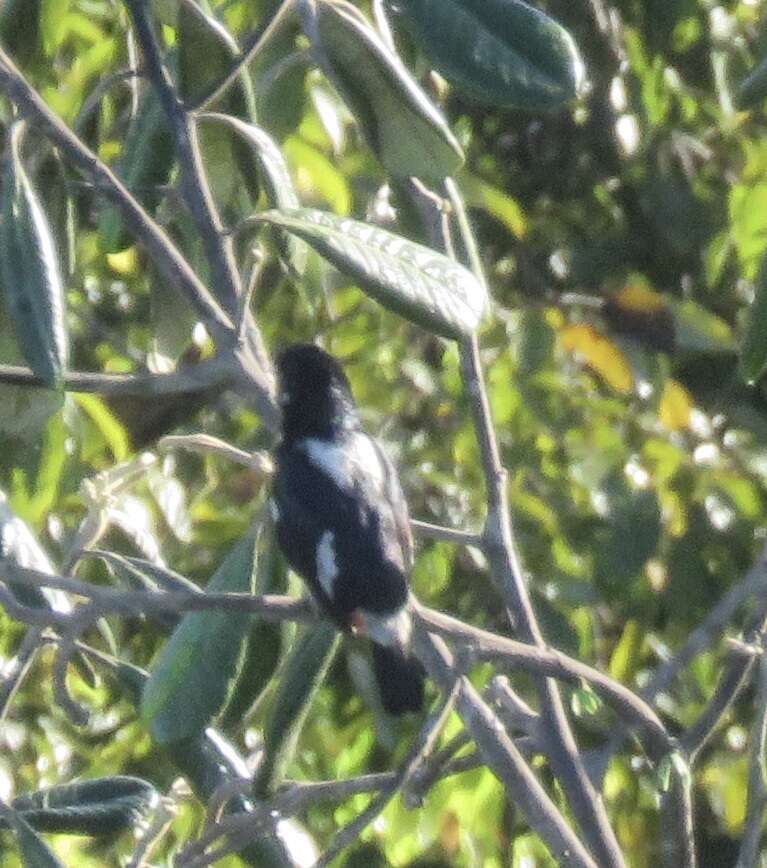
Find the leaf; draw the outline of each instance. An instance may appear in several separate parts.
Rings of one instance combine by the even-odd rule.
[[[518,201],[497,187],[477,176],[470,174],[467,170],[460,173],[460,186],[468,205],[472,207],[483,209],[505,225],[508,230],[518,239],[524,239],[527,233],[527,220],[521,205]]]
[[[434,66],[448,81],[485,103],[536,110],[557,108],[579,95],[585,84],[585,68],[572,37],[563,27],[542,12],[518,0],[398,0],[393,5],[403,18],[418,44]]]
[[[3,163],[2,218],[0,225],[0,270],[10,313],[22,353],[32,369],[49,387],[59,387],[67,363],[68,347],[64,292],[54,238],[43,210],[22,163],[20,149],[24,128],[23,122],[15,122],[10,129]]]
[[[740,363],[739,368],[741,377],[747,384],[754,385],[767,369],[767,256],[762,263],[755,287],[754,298],[749,308],[746,321],[746,327],[740,351]]]
[[[189,613],[183,619],[159,654],[143,692],[141,711],[156,741],[162,745],[197,736],[225,706],[242,663],[246,638],[251,622],[251,614],[211,611]],[[255,540],[252,534],[240,540],[231,550],[208,584],[207,592],[252,592],[252,580],[255,563]]]
[[[463,151],[444,120],[396,55],[391,52],[357,9],[343,0],[303,1],[300,7],[305,29],[324,72],[353,113],[369,144],[388,173],[397,178],[418,177],[435,184],[453,174],[463,163]]]
[[[694,353],[719,354],[734,354],[736,347],[732,331],[727,322],[690,299],[682,301],[670,299],[669,304],[673,312],[675,325],[676,345],[681,350]]]
[[[242,139],[247,143],[250,152],[255,159],[264,184],[267,199],[271,207],[281,210],[292,210],[300,207],[300,202],[292,181],[289,169],[281,150],[268,133],[256,125],[232,116],[218,113],[205,113],[200,119],[226,124]],[[301,275],[305,271],[308,252],[305,242],[293,237],[284,246],[285,258],[296,274]]]
[[[93,422],[109,448],[114,458],[118,462],[125,461],[132,451],[127,433],[121,423],[99,396],[83,393],[78,393],[73,397],[76,402]]]
[[[19,816],[35,830],[47,832],[96,836],[110,836],[134,825],[157,803],[158,795],[154,787],[148,782],[139,778],[127,776],[111,776],[48,788],[15,798],[12,806]]]
[[[767,59],[765,57],[741,83],[738,87],[735,96],[735,103],[737,107],[742,110],[750,108],[763,100],[767,95]]]
[[[626,622],[621,636],[611,655],[609,663],[609,673],[612,678],[625,684],[630,683],[641,662],[640,654],[644,639],[642,627],[636,619],[631,619]]]
[[[153,89],[149,89],[142,99],[137,112],[130,122],[116,170],[120,178],[138,201],[150,212],[155,210],[161,199],[160,187],[168,183],[174,160],[174,148],[173,141],[162,106]],[[125,229],[120,210],[111,204],[101,212],[98,223],[100,245],[103,253],[115,253],[130,245],[131,237]]]
[[[323,257],[356,280],[362,289],[382,304],[435,333],[455,338],[472,333],[478,326],[487,302],[485,290],[470,271],[442,254],[371,225],[312,209],[285,212],[271,211],[257,215],[256,219],[265,221],[295,234],[306,241]]]
[[[599,333],[591,324],[580,323],[564,327],[560,333],[562,344],[566,349],[577,354],[589,367],[602,377],[609,386],[621,394],[628,394],[633,390],[634,378],[631,368],[625,356],[613,341]]]
[[[272,792],[282,781],[295,752],[299,737],[313,700],[328,670],[339,643],[339,634],[332,625],[323,623],[307,629],[296,643],[287,661],[264,728],[264,758],[259,766],[254,784],[254,791],[258,794],[266,795]]]
[[[48,846],[18,814],[12,814],[9,820],[14,829],[22,859],[24,868],[66,868],[63,864],[54,854]]]
[[[669,431],[681,431],[689,425],[690,415],[694,407],[694,403],[691,395],[677,380],[669,379],[665,383],[658,411],[660,421]]]

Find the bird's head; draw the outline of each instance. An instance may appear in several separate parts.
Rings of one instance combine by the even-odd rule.
[[[359,428],[359,418],[348,380],[338,360],[314,344],[295,344],[287,347],[278,355],[276,364],[278,377],[279,398],[283,419],[283,437],[287,440],[305,437],[331,438],[346,430]]]

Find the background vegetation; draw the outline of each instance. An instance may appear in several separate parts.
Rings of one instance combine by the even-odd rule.
[[[392,14],[397,50],[443,111],[467,158],[454,177],[469,206],[493,302],[480,333],[482,360],[519,544],[545,641],[638,691],[751,568],[763,545],[767,468],[767,406],[760,382],[766,342],[758,271],[767,242],[767,143],[760,79],[738,88],[764,54],[761,0],[714,4],[700,0],[551,0],[537,4],[573,34],[589,79],[578,98],[546,111],[489,104],[433,75],[411,32]],[[204,586],[263,507],[264,468],[239,466],[225,455],[156,445],[165,434],[206,432],[252,453],[274,443],[259,404],[209,381],[200,392],[143,395],[99,383],[85,391],[32,388],[17,371],[0,367],[0,526],[5,557],[35,550],[11,515],[21,519],[63,575],[73,568],[80,547],[106,549],[160,564]],[[376,305],[352,279],[311,254],[302,280],[281,266],[278,254],[306,256],[275,234],[250,232],[237,240],[241,266],[257,274],[251,308],[269,351],[291,341],[316,339],[343,360],[369,429],[392,447],[414,518],[472,532],[484,525],[485,483],[457,346]],[[52,110],[113,168],[167,231],[205,282],[217,281],[193,218],[184,207],[170,133],[159,106],[150,107],[144,67],[128,8],[106,0],[6,0],[0,12],[2,45]],[[169,374],[212,358],[215,336],[122,223],[115,206],[32,126],[21,143],[22,160],[54,232],[63,277],[71,371]],[[300,204],[372,222],[432,245],[403,182],[383,166],[315,59],[298,17],[292,16],[248,65],[258,122],[281,146]],[[86,726],[76,726],[53,700],[53,647],[35,654],[0,723],[0,798],[5,801],[52,784],[115,774],[136,775],[168,794],[180,768],[151,735],[124,683],[100,669],[97,680],[70,666],[69,692],[92,712]],[[439,782],[416,811],[395,799],[338,865],[541,866],[555,864],[490,770],[480,768]],[[366,660],[354,649],[338,654],[319,688],[286,773],[294,780],[325,780],[390,770],[404,757],[418,724],[387,721],[364,691]],[[700,865],[734,866],[746,822],[749,755],[765,700],[750,684],[733,701],[693,768],[693,797]],[[504,606],[479,549],[421,537],[411,583],[419,601],[502,635],[511,635]],[[659,862],[661,771],[629,740],[612,756],[602,782],[607,812],[631,867]],[[293,643],[295,627],[255,625],[243,679],[218,727],[255,763],[269,716],[275,661]],[[690,664],[653,699],[669,733],[681,734],[705,712],[748,612],[743,604],[712,632]],[[185,3],[150,3],[167,58],[185,99],[197,103],[232,62]],[[227,226],[272,202],[267,176],[223,126],[205,122],[201,147],[213,192]],[[85,636],[92,646],[148,669],[173,625],[137,617],[111,617]],[[46,838],[65,865],[124,864],[136,842],[128,832],[109,840],[58,836]],[[591,690],[568,687],[578,739],[587,756],[598,759],[615,721]],[[182,787],[175,787],[173,817],[151,857],[163,865],[198,833],[204,807]],[[243,44],[272,18],[278,4],[269,0],[223,0],[206,10]],[[301,817],[320,851],[368,802],[365,794],[337,803],[315,805]],[[0,321],[0,361],[36,367],[17,313]],[[258,591],[301,592],[274,561],[266,532],[259,542]],[[78,578],[99,584],[126,582],[125,568],[87,557],[76,564]],[[28,627],[0,611],[0,651],[7,662],[23,649]],[[6,143],[3,201],[12,191],[10,130],[15,99],[1,101]],[[241,83],[213,108],[241,115],[248,89]],[[555,802],[564,803],[544,757],[533,762]],[[533,679],[511,670],[515,689],[535,706]],[[484,663],[472,669],[472,683],[485,688],[494,670]],[[2,286],[9,309],[19,303],[5,267]],[[205,693],[217,676],[205,670],[193,689]],[[443,731],[447,741],[462,729],[454,713]],[[371,20],[382,4],[356,3]],[[1,864],[15,865],[9,836]],[[245,713],[266,684],[267,698]]]

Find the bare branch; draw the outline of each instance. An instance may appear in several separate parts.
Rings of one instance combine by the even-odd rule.
[[[477,337],[473,335],[462,342],[460,348],[462,377],[469,400],[486,482],[487,516],[484,534],[485,550],[495,580],[504,600],[510,621],[524,641],[543,648],[544,642],[525,582],[521,558],[512,528],[506,485],[506,472],[502,464],[484,380]],[[536,682],[543,717],[549,736],[549,761],[568,798],[571,809],[602,868],[624,868],[625,862],[602,802],[587,773],[573,735],[555,682],[539,677]],[[452,179],[447,179],[446,185],[472,269],[480,282],[486,286],[481,261],[461,195]]]
[[[165,374],[149,373],[125,374],[109,374],[97,372],[67,372],[63,379],[65,391],[85,392],[109,395],[131,395],[146,397],[193,392],[216,386],[224,387],[236,377],[230,362],[218,357]],[[23,386],[47,388],[44,382],[28,368],[22,366],[0,365],[0,382]]]

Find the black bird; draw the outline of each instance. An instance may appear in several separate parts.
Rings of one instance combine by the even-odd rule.
[[[297,344],[286,348],[277,359],[283,437],[276,451],[274,502],[278,542],[292,568],[304,579],[321,607],[343,630],[367,635],[372,640],[373,665],[385,710],[395,714],[420,710],[423,700],[423,669],[410,652],[411,618],[408,608],[408,572],[412,564],[412,546],[407,507],[395,470],[376,440],[363,431],[349,383],[338,361],[315,345]]]

